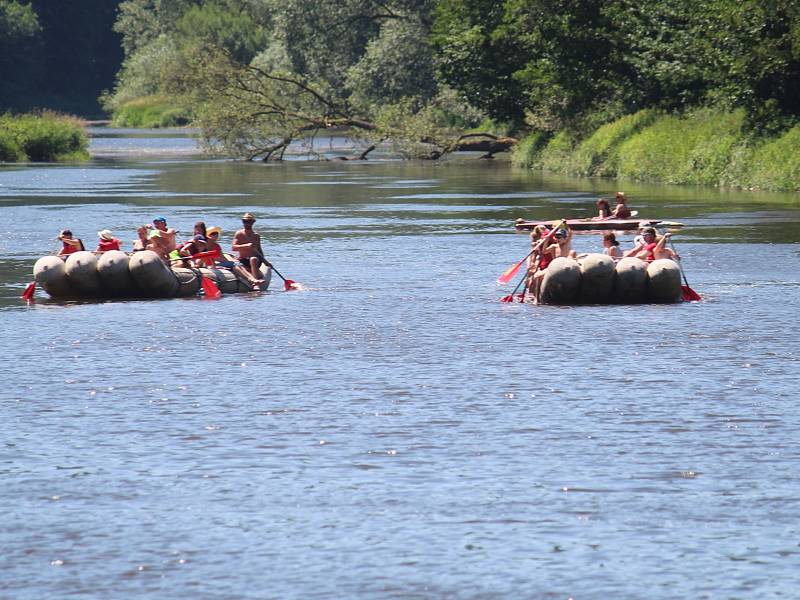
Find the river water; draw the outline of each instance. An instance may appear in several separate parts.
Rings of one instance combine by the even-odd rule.
[[[675,238],[690,286],[705,297],[702,303],[662,306],[539,307],[500,303],[495,278],[529,249],[527,237],[513,232],[514,218],[588,217],[596,197],[614,195],[619,182],[548,177],[485,161],[399,162],[377,155],[370,162],[289,162],[272,166],[203,159],[186,136],[111,131],[94,137],[89,164],[3,166],[0,170],[0,312],[4,346],[0,470],[0,598],[402,598],[796,598],[800,577],[798,402],[800,357],[796,320],[800,294],[800,196],[668,186],[623,185],[639,215],[681,221],[686,226]],[[30,307],[19,299],[37,257],[55,250],[58,229],[70,227],[92,247],[98,230],[108,228],[130,244],[136,226],[162,214],[183,233],[198,219],[223,228],[226,245],[245,210],[255,213],[268,255],[283,274],[304,284],[306,290],[204,299],[71,303],[48,301],[42,292]],[[578,251],[599,250],[599,236],[575,236]]]

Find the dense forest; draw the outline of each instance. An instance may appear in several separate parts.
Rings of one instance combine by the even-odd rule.
[[[12,108],[50,96],[59,108],[88,90],[112,89],[101,101],[121,124],[143,124],[142,115],[149,112],[157,125],[192,122],[200,127],[208,147],[245,159],[279,159],[291,141],[337,126],[374,143],[390,141],[407,155],[437,158],[453,150],[473,147],[492,153],[513,147],[517,163],[592,175],[663,178],[666,174],[651,172],[657,163],[676,159],[683,174],[667,180],[762,187],[742,166],[793,149],[800,106],[800,3],[791,0],[473,0],[127,0],[117,3],[85,0],[60,11],[55,0],[0,0],[1,60],[6,77],[0,102]],[[642,156],[665,142],[681,152],[655,152],[645,165]],[[109,74],[115,70],[120,50],[125,56],[113,82]]]
[[[25,111],[40,108],[47,108],[75,114],[90,118],[101,118],[104,113],[97,99],[104,90],[112,87],[124,55],[120,43],[120,35],[112,29],[117,16],[118,2],[106,0],[81,0],[67,3],[62,0],[0,0],[0,110]]]

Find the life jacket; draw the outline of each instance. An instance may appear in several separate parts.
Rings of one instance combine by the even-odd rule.
[[[62,241],[62,249],[60,253],[62,255],[66,255],[74,253],[79,251],[83,251],[84,247],[82,241],[78,239],[79,244],[77,245],[72,244]]]
[[[643,249],[647,252],[647,256],[645,258],[646,262],[651,262],[656,258],[653,251],[657,245],[657,242],[651,242],[653,243],[646,244]]]
[[[119,240],[115,239],[110,240],[100,239],[98,246],[98,251],[103,252],[114,250],[120,250],[120,244]]]

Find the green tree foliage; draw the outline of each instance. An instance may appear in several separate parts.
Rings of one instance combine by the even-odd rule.
[[[770,120],[782,127],[790,123],[780,118],[800,113],[800,5],[792,0],[655,0],[645,3],[635,0],[442,0],[437,11],[434,40],[444,59],[438,71],[444,80],[498,119],[518,119],[523,112],[531,126],[552,132],[566,126],[581,130],[648,107],[679,109],[705,104],[746,108],[754,128]]]

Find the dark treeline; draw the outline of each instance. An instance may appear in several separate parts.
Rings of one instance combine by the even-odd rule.
[[[112,88],[123,57],[119,34],[113,30],[119,2],[112,0],[78,0],[71,2],[60,0],[0,0],[0,111],[9,110],[20,112],[41,108],[77,114],[89,118],[99,118],[104,114],[97,99],[103,91]]]

